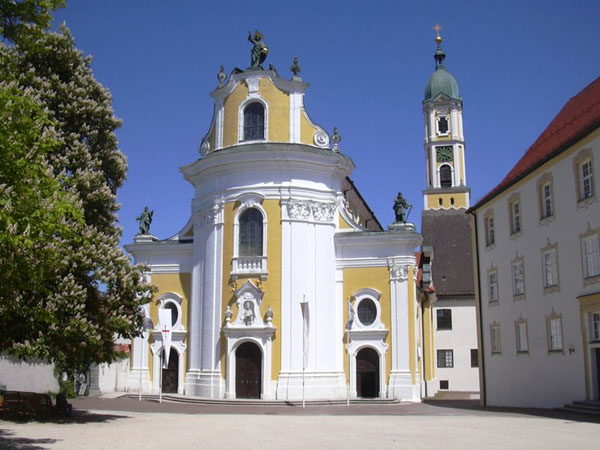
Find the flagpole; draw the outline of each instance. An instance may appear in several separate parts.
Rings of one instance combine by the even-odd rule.
[[[305,361],[306,357],[305,340],[306,340],[304,336],[306,335],[306,321],[303,316],[303,340],[302,338],[303,346],[303,361],[302,382],[302,407],[305,408]],[[303,295],[303,303],[305,303],[305,295]]]
[[[139,379],[139,401],[143,400],[142,399],[142,385],[143,387],[142,380],[142,373],[143,357],[143,353],[141,349],[140,350],[140,361],[139,370],[140,374]],[[140,347],[143,347],[143,344],[141,344]]]
[[[346,333],[346,337],[347,357],[348,379],[347,388],[347,407],[351,406],[350,405],[350,376],[351,378],[350,369],[350,362],[349,341],[349,329],[347,325]]]
[[[163,361],[164,345],[163,348],[161,352],[160,353],[160,364],[159,391],[159,403],[162,403],[162,388],[163,368]]]

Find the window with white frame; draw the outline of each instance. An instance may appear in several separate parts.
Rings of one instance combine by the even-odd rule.
[[[441,114],[437,116],[437,134],[440,135],[444,135],[444,136],[449,134],[449,123],[448,116],[444,114],[444,115]]]
[[[545,182],[540,187],[541,209],[541,218],[546,218],[552,216],[554,213],[553,199],[552,190],[552,186],[551,182]]]
[[[492,215],[485,217],[485,221],[486,241],[486,245],[489,246],[493,245],[495,242],[495,233],[494,218]]]
[[[514,297],[520,296],[525,294],[524,266],[523,260],[524,259],[520,258],[513,261],[512,266],[513,293]]]
[[[488,272],[488,300],[491,304],[491,302],[497,302],[499,298],[498,291],[498,283],[497,270],[492,270]]]
[[[249,208],[240,214],[239,219],[239,256],[262,256],[263,252],[263,217],[261,211],[255,208]]]
[[[592,313],[592,340],[595,341],[600,341],[600,312],[594,312],[596,313]]]
[[[584,200],[593,196],[594,194],[594,184],[592,166],[592,160],[588,159],[579,165],[579,199]]]
[[[491,347],[491,353],[494,354],[500,354],[501,352],[501,341],[500,326],[497,324],[493,324],[490,329]]]
[[[562,351],[563,349],[562,323],[562,319],[560,315],[552,315],[547,318],[548,349],[550,351]]]
[[[437,350],[437,368],[450,368],[454,367],[453,360],[453,350],[449,349],[444,349],[440,350]]]
[[[520,200],[515,200],[510,203],[511,230],[512,235],[521,231],[521,217]]]
[[[528,346],[527,325],[527,321],[521,320],[516,322],[515,326],[516,332],[516,349],[518,353],[524,353],[528,352]]]
[[[444,188],[447,187],[452,187],[453,184],[452,179],[452,169],[450,165],[448,164],[444,164],[439,167],[440,186]]]
[[[542,252],[542,262],[543,278],[544,288],[549,288],[554,287],[558,285],[558,267],[557,252],[556,247],[550,247]]]
[[[264,122],[265,112],[263,104],[257,101],[256,101],[249,104],[244,108],[243,117],[244,122],[243,135],[243,141],[260,140],[264,140]]]
[[[593,231],[588,233],[581,238],[582,255],[583,261],[582,260],[583,266],[584,278],[588,279],[600,276],[600,253],[599,236],[598,232]]]

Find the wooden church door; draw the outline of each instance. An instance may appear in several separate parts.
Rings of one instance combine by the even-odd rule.
[[[178,374],[179,362],[179,354],[175,349],[171,348],[170,351],[168,368],[162,368],[162,393],[177,393],[178,389],[178,380],[179,372]]]
[[[364,348],[358,352],[356,359],[357,374],[356,378],[357,386],[357,393],[358,397],[369,398],[374,398],[378,397],[379,389],[379,355],[373,348]]]
[[[260,348],[256,345],[250,342],[246,342],[239,346],[236,352],[236,398],[252,398],[259,399],[261,394],[261,369],[262,357]]]

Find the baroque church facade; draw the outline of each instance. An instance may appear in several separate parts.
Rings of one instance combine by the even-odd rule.
[[[310,118],[303,104],[308,85],[294,72],[292,79],[284,79],[273,69],[262,69],[261,38],[255,35],[252,68],[219,74],[219,85],[211,94],[214,100],[214,116],[200,147],[200,158],[179,170],[194,187],[190,221],[177,233],[166,240],[139,234],[127,248],[137,262],[149,266],[148,278],[159,289],[146,311],[152,323],[143,335],[133,341],[127,385],[129,391],[166,392],[213,398],[310,399],[333,399],[351,397],[376,397],[418,402],[424,394],[424,352],[431,353],[432,346],[422,344],[431,337],[422,329],[422,299],[416,283],[418,269],[415,253],[423,239],[412,224],[400,220],[383,229],[349,177],[355,168],[350,157],[340,152],[337,132],[331,136]],[[457,148],[456,159],[463,158]]]

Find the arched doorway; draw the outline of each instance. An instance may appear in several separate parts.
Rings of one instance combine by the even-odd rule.
[[[177,393],[178,389],[178,380],[179,374],[178,370],[179,366],[179,355],[177,351],[173,348],[171,348],[170,351],[168,367],[162,369],[162,393]]]
[[[262,356],[260,348],[256,344],[249,342],[245,342],[239,346],[236,352],[236,398],[254,398],[259,399],[261,395],[261,376]]]
[[[357,353],[356,360],[356,375],[357,393],[358,397],[369,398],[374,398],[378,397],[379,391],[379,355],[373,348],[363,348]]]

